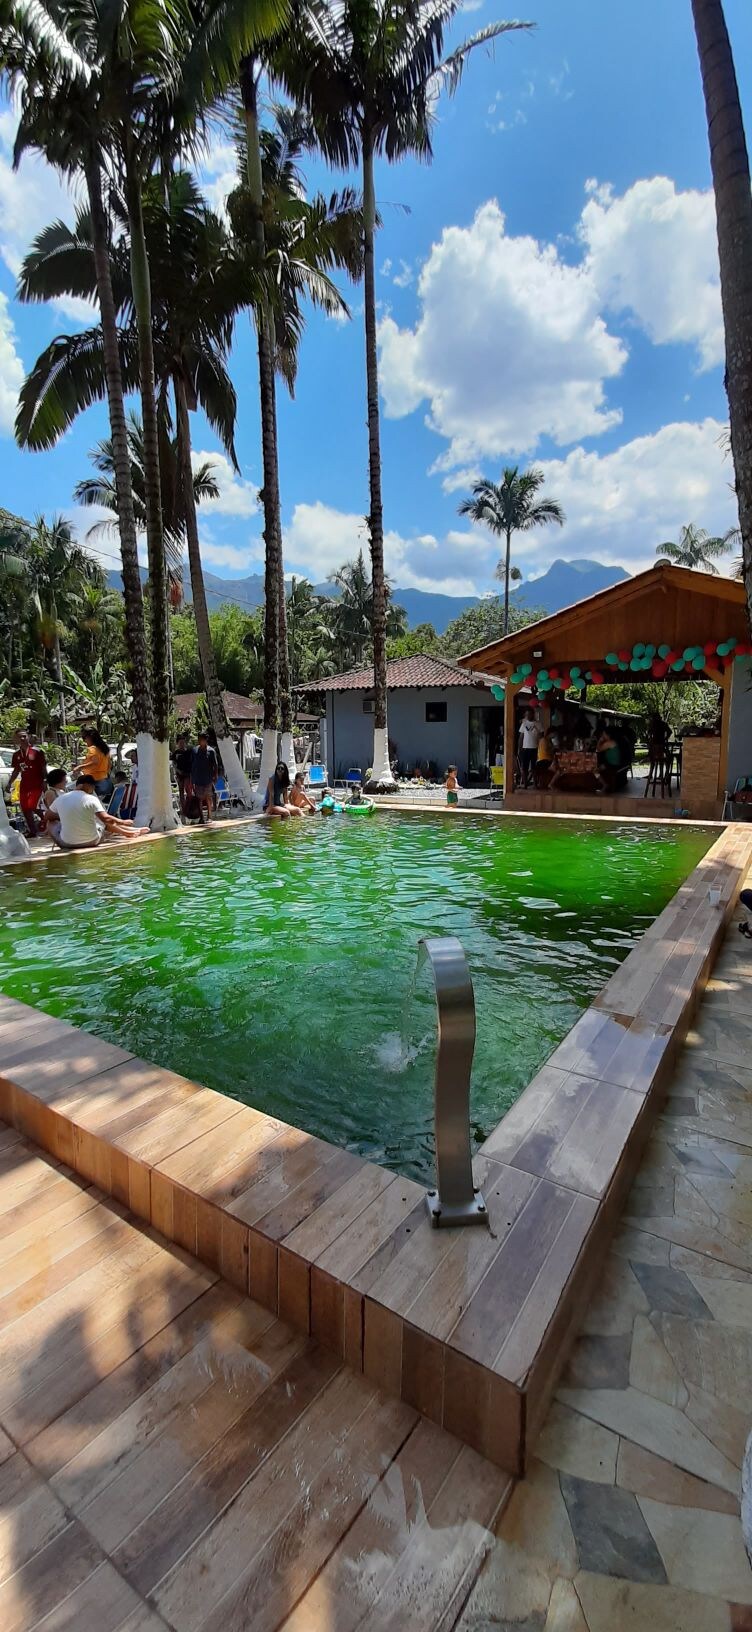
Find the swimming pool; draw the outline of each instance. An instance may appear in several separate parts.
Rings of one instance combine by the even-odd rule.
[[[389,811],[367,822],[336,818],[276,824],[257,823],[7,870],[3,880],[0,932],[0,990],[128,1047],[132,1052],[424,1181],[433,1172],[432,1115],[435,1009],[428,971],[413,982],[418,938],[425,934],[457,934],[466,949],[476,991],[477,1033],[471,1112],[474,1138],[483,1140],[711,844],[717,830],[692,827]]]

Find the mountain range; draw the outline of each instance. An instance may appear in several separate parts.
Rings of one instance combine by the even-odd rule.
[[[513,593],[513,604],[554,612],[630,576],[621,567],[609,566],[587,559],[568,561],[556,559],[545,573],[531,582],[518,586]],[[457,597],[410,588],[394,586],[393,601],[405,609],[409,629],[428,622],[441,635],[450,623],[466,609],[479,605],[480,596]],[[263,577],[260,573],[237,579],[223,578],[205,571],[204,576],[209,610],[216,610],[225,604],[237,604],[248,610],[255,610],[263,604]],[[111,588],[122,589],[122,581],[118,571],[110,571],[107,576]],[[332,585],[325,583],[313,586],[321,596],[332,596]],[[185,600],[191,600],[189,575],[185,572]]]

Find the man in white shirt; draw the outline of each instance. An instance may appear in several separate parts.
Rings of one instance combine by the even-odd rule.
[[[538,745],[541,733],[532,709],[527,709],[520,726],[519,735],[519,752],[522,786],[527,787],[534,784],[534,776]]]
[[[50,813],[59,824],[59,831],[51,834],[53,841],[61,848],[66,850],[97,847],[105,831],[128,837],[144,834],[149,829],[134,827],[132,823],[123,821],[108,814],[96,793],[94,779],[90,776],[82,775],[77,780],[75,790],[61,794],[50,808]]]

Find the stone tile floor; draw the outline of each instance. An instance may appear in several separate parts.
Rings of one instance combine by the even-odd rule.
[[[739,1520],[740,1469],[752,1416],[752,948],[733,923],[684,1050],[602,1275],[524,1481],[518,1485],[499,1523],[487,1559],[456,1627],[458,1632],[720,1632],[752,1632],[752,1575]]]

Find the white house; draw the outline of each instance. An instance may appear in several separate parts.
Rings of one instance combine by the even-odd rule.
[[[487,784],[496,753],[502,747],[504,706],[491,695],[493,680],[432,655],[420,654],[408,658],[392,660],[387,664],[389,753],[403,777],[417,770],[442,779],[449,764],[457,765],[461,784]],[[373,744],[374,677],[372,665],[316,682],[316,690],[326,694],[325,740],[327,769],[331,778],[343,775],[354,766],[365,772],[370,767]]]

